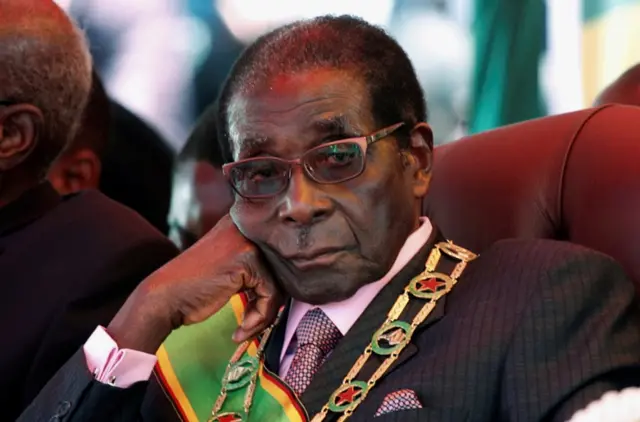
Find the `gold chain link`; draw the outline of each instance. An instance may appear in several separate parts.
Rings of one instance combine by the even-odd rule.
[[[227,379],[232,366],[239,360],[247,349],[249,345],[249,341],[244,341],[235,351],[226,367],[224,375],[223,380]],[[220,411],[226,399],[227,393],[225,386],[224,388],[225,383],[223,381],[220,393],[213,407],[209,421],[212,422]]]
[[[435,307],[437,300],[449,292],[455,284],[469,262],[478,256],[449,242],[437,244],[431,251],[426,263],[424,272],[413,278],[402,294],[398,298],[389,312],[385,321],[381,326],[381,328],[398,319],[410,301],[409,294],[409,287],[418,280],[426,278],[435,271],[443,252],[449,256],[461,261],[454,268],[450,275],[452,283],[443,290],[435,293],[423,306],[413,319],[411,323],[411,329],[406,332],[404,343],[387,357],[368,380],[366,389],[361,390],[360,396],[342,413],[337,422],[345,422],[365,399],[370,391],[393,364],[410,341],[417,327],[426,320]],[[370,342],[362,355],[358,358],[338,389],[332,394],[330,400],[342,389],[351,384],[364,366],[373,352]],[[329,406],[330,402],[327,402],[317,414],[312,418],[311,422],[322,422],[330,411]]]
[[[267,328],[262,334],[261,340],[258,346],[255,358],[258,362],[258,365],[251,375],[251,379],[244,398],[243,407],[244,413],[247,418],[249,413],[256,387],[258,374],[260,367],[260,360],[265,347],[272,331],[279,321],[281,312],[276,316],[276,321]],[[245,341],[236,349],[229,362],[225,370],[221,389],[218,397],[212,409],[210,418],[207,422],[214,422],[219,415],[227,396],[227,391],[225,387],[230,372],[233,365],[239,361],[249,347],[250,341]]]

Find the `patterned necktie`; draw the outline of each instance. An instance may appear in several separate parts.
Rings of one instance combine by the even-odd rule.
[[[295,333],[298,345],[289,369],[285,377],[285,381],[293,390],[297,395],[301,395],[309,385],[313,377],[329,354],[335,347],[341,338],[343,337],[339,330],[322,310],[318,308],[314,308],[306,313],[300,322]]]

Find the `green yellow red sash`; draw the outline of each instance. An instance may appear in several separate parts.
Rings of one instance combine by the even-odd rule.
[[[211,410],[221,388],[221,383],[228,363],[238,345],[231,340],[232,334],[242,319],[247,303],[244,295],[236,295],[222,310],[203,323],[182,327],[171,334],[157,352],[158,363],[156,370],[165,390],[171,397],[183,421],[192,422],[208,421],[211,416]],[[262,361],[259,368],[257,385],[249,417],[249,421],[300,422],[307,421],[308,417],[304,408],[287,386],[279,379],[265,368]],[[235,391],[229,392],[222,410],[230,412],[242,412],[245,389]],[[258,342],[253,340],[246,352],[251,356],[256,356]]]

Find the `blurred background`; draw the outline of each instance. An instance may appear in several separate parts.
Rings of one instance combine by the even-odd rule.
[[[640,0],[252,0],[58,0],[60,4],[78,21],[90,40],[97,69],[112,97],[156,128],[173,151],[181,148],[198,116],[214,99],[232,63],[244,47],[263,32],[292,20],[324,14],[353,14],[384,27],[395,36],[411,57],[426,92],[437,143],[451,142],[466,134],[536,117],[579,109],[591,104],[599,91],[640,60]]]

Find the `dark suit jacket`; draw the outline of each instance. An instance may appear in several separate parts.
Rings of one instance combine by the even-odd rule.
[[[168,233],[167,216],[170,208],[172,175],[174,153],[165,141],[153,127],[129,110],[112,100],[111,105],[111,122],[109,141],[101,158],[102,166],[99,190],[110,198],[134,210],[164,234]]]
[[[176,254],[176,250],[170,242],[135,213],[96,192],[85,192],[62,199],[49,184],[44,184],[22,195],[19,199],[0,209],[0,295],[2,303],[0,310],[0,400],[3,404],[0,420],[14,420],[62,365],[74,354],[98,324],[107,324],[129,294],[141,280]]]
[[[564,421],[576,411],[611,390],[640,384],[640,312],[634,288],[614,261],[604,255],[570,244],[540,240],[510,240],[498,242],[470,265],[450,294],[441,300],[386,376],[382,378],[353,415],[351,420],[456,422],[535,421]],[[20,422],[48,421],[56,413],[61,421],[178,421],[175,411],[155,380],[123,390],[96,383],[87,371],[80,351],[56,376],[21,418]],[[422,270],[433,240],[383,289],[331,354],[301,398],[310,415],[318,411],[341,381],[383,321],[389,309],[410,279]],[[386,395],[401,389],[413,389],[421,401],[423,409],[400,411],[372,418]],[[276,372],[283,331],[281,326],[266,351],[267,365]],[[374,368],[365,365],[366,380]],[[211,392],[212,405],[218,392]]]

